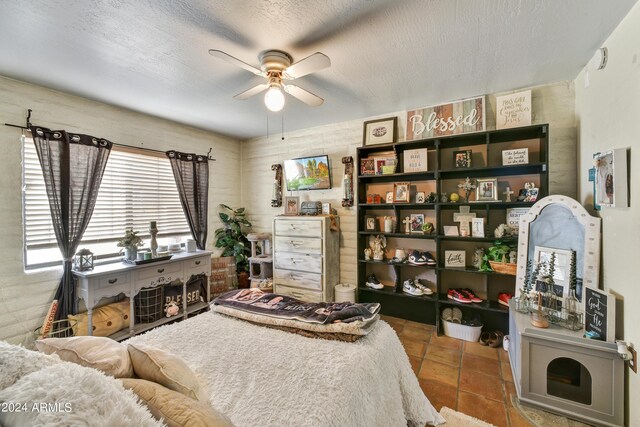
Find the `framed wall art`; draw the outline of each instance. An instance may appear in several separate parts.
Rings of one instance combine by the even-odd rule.
[[[497,178],[478,178],[476,184],[476,201],[498,201],[498,187]]]
[[[366,121],[364,122],[363,137],[363,146],[371,145],[392,143],[396,141],[397,125],[397,117],[391,117],[382,119]]]
[[[419,172],[428,170],[428,151],[425,147],[420,149],[413,149],[404,151],[404,172]]]
[[[627,148],[621,148],[598,153],[594,155],[595,178],[595,203],[601,206],[608,207],[629,207],[628,171]]]
[[[386,193],[386,197],[385,202],[388,203],[394,203],[394,192],[392,191],[390,191]]]
[[[369,215],[365,216],[365,230],[368,231],[379,231],[379,226],[377,217]]]
[[[360,174],[363,175],[374,175],[376,172],[375,164],[375,160],[372,158],[368,158],[364,159],[361,159],[361,163]]]
[[[472,165],[472,150],[462,150],[458,151],[453,151],[453,161],[455,168],[470,168]]]

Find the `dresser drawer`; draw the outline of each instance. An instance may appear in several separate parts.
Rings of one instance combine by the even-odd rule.
[[[322,302],[322,293],[312,291],[293,288],[286,286],[275,284],[275,293],[276,293],[292,297],[303,301],[310,302]]]
[[[203,257],[188,259],[184,261],[185,277],[188,280],[191,275],[204,274],[202,273],[209,275],[211,270],[211,256],[203,256]]]
[[[129,286],[128,276],[127,273],[114,273],[100,278],[98,282],[98,288],[100,289],[120,287],[124,285]]]
[[[321,291],[322,289],[322,274],[309,273],[297,271],[274,269],[273,276],[274,283],[295,287]]]
[[[311,253],[316,254],[320,254],[322,250],[322,240],[318,238],[287,236],[275,236],[275,250],[279,252],[282,251]]]
[[[320,255],[296,253],[292,252],[276,252],[275,256],[274,265],[275,268],[315,273],[322,273],[322,258]]]
[[[177,279],[182,279],[183,266],[183,262],[172,262],[145,268],[135,271],[135,284],[137,288],[152,286],[168,283]]]
[[[322,221],[304,220],[283,220],[275,220],[275,232],[276,236],[297,236],[322,237]]]

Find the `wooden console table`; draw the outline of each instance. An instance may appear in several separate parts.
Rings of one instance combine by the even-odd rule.
[[[165,285],[175,280],[181,280],[183,284],[182,315],[185,320],[189,314],[207,307],[210,299],[208,281],[206,285],[206,301],[192,304],[187,307],[186,283],[192,275],[203,274],[209,277],[211,273],[211,252],[199,250],[193,253],[178,253],[168,260],[139,265],[134,265],[122,263],[115,263],[98,266],[91,271],[75,272],[77,304],[81,298],[85,302],[88,316],[88,334],[92,336],[92,311],[102,298],[114,297],[123,294],[130,298],[130,329],[124,329],[110,336],[113,340],[121,340],[171,321],[176,317],[164,317],[154,322],[136,324],[134,297],[143,288]]]

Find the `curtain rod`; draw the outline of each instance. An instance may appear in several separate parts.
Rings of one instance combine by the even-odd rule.
[[[23,130],[30,130],[31,125],[30,121],[32,109],[28,109],[26,120],[26,126],[4,123],[4,125],[10,127],[19,128]],[[148,148],[140,147],[112,142],[113,145],[130,148],[160,153],[165,154],[166,151],[157,150]],[[207,153],[207,159],[211,161],[216,161],[216,159],[212,158],[211,154],[212,148],[210,147]]]

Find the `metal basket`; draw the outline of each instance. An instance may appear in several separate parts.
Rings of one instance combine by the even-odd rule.
[[[45,337],[41,334],[43,326],[40,327],[34,330],[34,335],[36,339],[51,338],[62,338],[74,336],[74,330],[77,326],[77,321],[75,320],[62,319],[53,321],[50,330]]]

